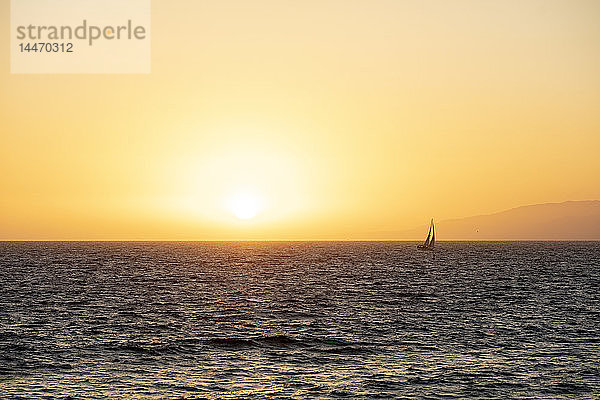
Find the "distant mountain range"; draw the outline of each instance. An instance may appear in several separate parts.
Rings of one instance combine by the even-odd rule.
[[[559,203],[538,204],[519,207],[496,213],[436,222],[437,240],[600,240],[600,201],[570,201]],[[400,233],[399,239],[412,239],[425,236],[427,231],[427,225]]]

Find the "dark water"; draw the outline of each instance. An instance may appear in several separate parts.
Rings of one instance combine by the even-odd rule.
[[[436,255],[416,251],[413,243],[0,243],[0,398],[379,398],[574,398],[600,398],[600,243],[440,243]]]

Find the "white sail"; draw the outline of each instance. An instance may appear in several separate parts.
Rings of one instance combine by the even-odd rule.
[[[431,224],[430,224],[427,237],[425,241],[423,246],[427,247],[429,244],[431,238],[432,232],[432,228]]]

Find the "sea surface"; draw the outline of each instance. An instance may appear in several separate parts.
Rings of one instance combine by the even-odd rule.
[[[240,243],[166,242],[4,242],[0,244],[0,399],[129,399],[413,399],[600,399],[600,242],[440,242],[434,254],[416,250],[414,242],[244,242]]]

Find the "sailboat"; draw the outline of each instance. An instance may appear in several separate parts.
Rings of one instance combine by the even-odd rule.
[[[428,234],[426,239],[424,243],[420,245],[417,245],[417,249],[422,250],[428,250],[432,251],[434,250],[435,242],[435,230],[434,221],[432,217],[430,224]]]

